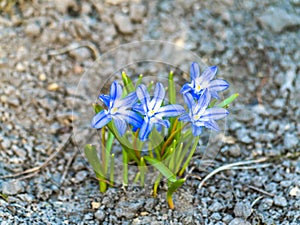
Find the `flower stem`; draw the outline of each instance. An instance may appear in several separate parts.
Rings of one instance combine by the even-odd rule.
[[[181,176],[182,176],[191,159],[195,151],[200,138],[200,136],[197,136],[194,141],[194,143],[190,152],[185,162],[178,175]]]
[[[153,195],[155,199],[157,196],[157,190],[162,177],[162,176],[160,173],[155,181],[154,185],[153,186]]]
[[[101,141],[102,145],[101,148],[102,146],[101,150],[102,160],[102,165],[104,173],[106,172],[106,148],[105,141],[106,143],[105,138],[105,128],[104,126],[101,130]]]
[[[113,186],[114,184],[114,154],[111,155],[110,166],[110,186]]]
[[[173,139],[175,135],[183,129],[187,124],[185,124],[185,125],[179,128],[171,134],[163,145],[161,149],[161,155],[162,157],[167,146],[169,146],[172,142]]]
[[[123,162],[123,185],[126,186],[128,185],[128,156],[127,152],[123,149],[122,148]]]

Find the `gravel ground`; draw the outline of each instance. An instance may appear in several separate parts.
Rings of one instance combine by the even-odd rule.
[[[160,1],[126,0],[78,1],[73,0],[39,1],[31,0],[10,4],[11,1],[1,1],[0,6],[0,148],[0,177],[0,192],[9,198],[0,197],[0,224],[226,224],[300,224],[300,163],[299,159],[300,145],[300,28],[300,0],[282,1],[247,1],[227,0],[210,2],[192,0]],[[112,188],[104,194],[99,193],[97,183],[79,150],[75,138],[69,139],[72,132],[72,123],[80,118],[80,108],[72,114],[73,101],[84,98],[76,89],[82,74],[91,67],[98,56],[124,43],[147,40],[165,40],[198,54],[206,65],[218,65],[220,74],[232,84],[232,89],[241,95],[233,106],[225,134],[216,137],[224,142],[216,146],[220,152],[209,167],[200,168],[200,151],[192,161],[193,174],[174,196],[176,208],[173,212],[165,204],[165,187],[162,183],[157,199],[151,197],[150,190],[138,187]],[[225,170],[208,179],[200,189],[198,177],[204,178],[208,173],[225,164],[263,158],[267,160],[253,167]],[[15,178],[2,177],[41,165],[62,146],[64,147],[48,165],[37,172]],[[128,52],[122,52],[126,58]],[[108,69],[114,65],[105,65]]]

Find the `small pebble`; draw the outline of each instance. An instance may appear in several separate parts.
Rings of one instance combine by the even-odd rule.
[[[276,206],[285,207],[286,207],[288,203],[287,202],[286,198],[282,196],[275,196],[274,199],[274,203]]]

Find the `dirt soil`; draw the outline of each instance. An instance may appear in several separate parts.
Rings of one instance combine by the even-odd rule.
[[[300,38],[300,1],[236,0],[209,1],[183,0],[168,1],[124,0],[87,0],[23,1],[3,0],[0,4],[0,198],[0,224],[152,224],[228,224],[232,225],[253,224],[300,224]],[[209,166],[203,167],[201,151],[197,151],[189,167],[190,173],[186,183],[174,195],[176,210],[170,210],[165,201],[165,182],[161,183],[158,198],[151,197],[151,187],[112,188],[102,195],[99,191],[99,186],[82,153],[80,145],[88,133],[88,128],[82,131],[81,137],[74,138],[72,123],[84,118],[88,121],[93,112],[80,105],[73,106],[74,100],[80,102],[97,97],[82,94],[82,90],[98,92],[97,86],[110,72],[119,70],[113,60],[101,66],[105,69],[97,72],[94,62],[105,53],[123,44],[148,40],[160,40],[175,44],[199,56],[206,65],[218,65],[219,75],[231,83],[231,93],[240,92],[240,97],[231,107],[231,114],[227,121],[225,133],[217,136],[210,147],[219,151]],[[235,162],[243,162],[238,166],[228,166],[202,183],[203,179],[215,169]],[[80,79],[85,72],[95,69],[95,77],[89,77],[89,82]],[[147,73],[156,73],[159,69],[153,64],[147,69]],[[127,59],[132,56],[126,51],[120,51],[121,59]],[[17,174],[32,168],[39,168],[25,174]],[[84,88],[78,92],[77,84],[85,84]],[[184,55],[178,55],[177,61],[183,60]],[[143,71],[142,63],[138,70]],[[129,69],[132,73],[137,71]]]

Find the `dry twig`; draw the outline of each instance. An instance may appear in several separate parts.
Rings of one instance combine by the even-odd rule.
[[[201,188],[208,179],[209,179],[216,174],[222,171],[227,170],[238,167],[240,166],[239,170],[240,169],[242,168],[241,166],[247,165],[252,164],[264,162],[269,158],[266,157],[262,158],[255,160],[243,161],[229,164],[225,165],[222,166],[214,170],[205,177],[201,182],[198,187],[199,188]],[[251,169],[254,169],[258,167],[256,167],[251,167]]]

